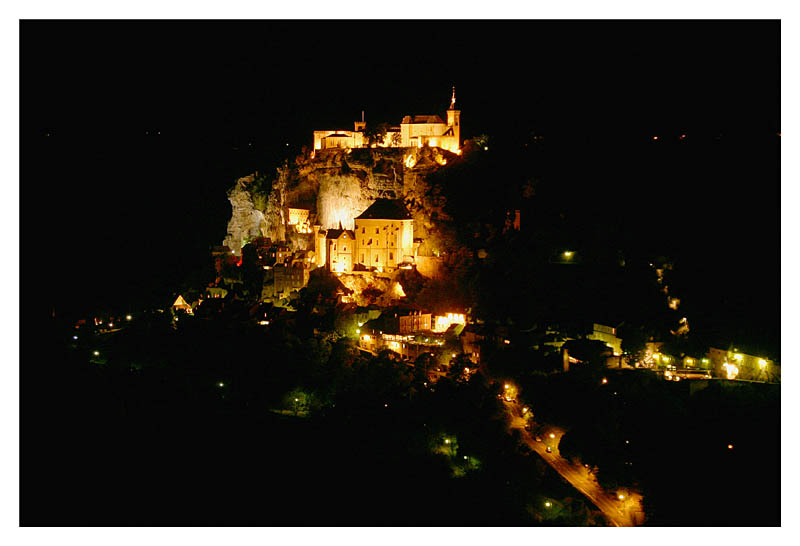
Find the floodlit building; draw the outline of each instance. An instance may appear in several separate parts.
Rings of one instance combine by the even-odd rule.
[[[355,218],[355,235],[356,239],[355,256],[356,263],[366,268],[375,268],[379,271],[392,271],[405,262],[413,263],[414,258],[413,225],[413,220],[402,202],[398,200],[378,199],[360,215]]]
[[[604,343],[613,350],[614,355],[618,356],[622,354],[621,345],[622,339],[616,336],[616,328],[600,324],[594,323],[592,333],[586,336],[587,339],[600,341]]]
[[[332,272],[348,272],[352,270],[355,241],[355,236],[353,231],[342,229],[340,223],[340,229],[328,229],[325,237],[326,245],[327,265]]]
[[[182,311],[192,315],[192,307],[185,300],[182,295],[179,295],[173,304],[171,308],[175,311]]]
[[[308,209],[294,208],[289,207],[288,210],[288,225],[293,227],[299,233],[311,233],[312,231],[309,218],[310,211]]]
[[[403,117],[399,127],[390,127],[385,136],[384,141],[380,146],[385,147],[438,147],[456,153],[460,152],[460,110],[455,109],[455,87],[453,89],[450,105],[446,113],[446,121],[437,115],[408,115]],[[354,131],[338,129],[314,131],[314,150],[318,150],[342,148],[360,148],[368,146],[368,140],[364,134],[366,124],[362,113],[362,120],[354,122]]]

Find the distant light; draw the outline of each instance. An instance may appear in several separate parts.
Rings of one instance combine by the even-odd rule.
[[[733,446],[732,444],[728,444],[727,447],[729,450],[733,450]]]
[[[765,368],[767,365],[767,361],[764,359],[759,359],[758,363],[761,368]]]
[[[361,330],[360,329],[356,329],[356,333],[359,334],[360,334]]]
[[[552,506],[551,502],[547,501],[546,503],[545,501],[545,506],[549,508],[550,507]]]
[[[463,456],[464,460],[467,460],[469,458],[466,456],[467,455]]]
[[[505,389],[509,389],[510,388],[508,384],[505,384],[504,387]]]
[[[299,402],[299,399],[297,398],[294,399],[295,402]]]
[[[387,408],[388,406],[388,404],[384,404],[384,407]]]
[[[523,408],[523,413],[526,413],[528,410],[528,408],[526,407]]]
[[[570,259],[573,255],[573,251],[564,251],[563,254],[564,257],[568,259]]]
[[[456,357],[456,353],[452,353],[451,355],[454,359]]]
[[[734,356],[733,358],[738,361],[744,360],[743,359],[743,355],[741,354],[734,354]]]
[[[657,136],[653,136],[653,140],[657,140],[660,138]]]
[[[624,500],[625,498],[626,497],[622,494],[619,494],[618,497],[619,500]]]
[[[132,316],[130,315],[126,315],[126,320],[130,321],[131,319],[132,321]]]
[[[629,440],[626,440],[625,443],[628,444],[630,443]]]
[[[450,444],[450,440],[449,439],[445,439],[445,443],[448,444]]]
[[[94,356],[99,356],[99,351],[94,350],[96,351],[93,352]]]
[[[608,382],[607,378],[603,378],[601,382],[603,384],[607,384]]]
[[[224,387],[224,383],[223,382],[219,382],[218,385],[220,387]]]
[[[235,251],[233,250],[231,250],[231,254],[235,254]]]
[[[484,150],[487,151],[488,151],[488,147],[484,147]]]
[[[75,340],[79,339],[78,338],[78,336],[74,335],[73,338]]]
[[[550,433],[550,435],[549,435],[551,439],[554,438],[555,438],[555,434],[554,433]]]
[[[113,328],[114,324],[113,326],[113,323],[109,323],[108,326],[111,328]]]
[[[504,344],[508,345],[509,343],[510,345],[510,340],[506,339],[504,339]]]

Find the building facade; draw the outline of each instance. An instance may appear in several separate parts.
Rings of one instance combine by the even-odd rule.
[[[455,87],[453,89],[450,105],[447,111],[446,121],[437,115],[405,115],[398,127],[393,127],[388,130],[383,143],[375,146],[388,147],[438,147],[456,153],[460,153],[460,110],[455,109]],[[362,111],[362,120],[354,122],[354,131],[339,129],[314,131],[314,150],[357,148],[368,147],[368,141],[364,135],[365,124]]]

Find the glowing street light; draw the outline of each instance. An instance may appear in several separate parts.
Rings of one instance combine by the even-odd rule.
[[[734,448],[733,444],[728,444],[727,447],[729,450],[733,450],[733,446]]]
[[[601,382],[603,384],[607,384],[608,382],[607,378],[603,378]]]
[[[564,251],[563,254],[564,258],[567,259],[571,259],[574,253],[573,251]]]
[[[126,320],[128,321],[132,320],[132,315],[128,314],[130,315],[126,315]]]
[[[767,367],[767,361],[764,359],[759,359],[758,362],[759,365],[762,369]]]
[[[618,497],[619,500],[622,501],[626,498],[625,497],[623,494],[619,494]]]
[[[223,382],[219,382],[218,385],[218,387],[224,387],[224,383]]]
[[[93,355],[95,356],[99,356],[100,352],[99,354],[99,351],[95,350],[94,352],[93,350]]]
[[[448,444],[450,444],[450,440],[449,439],[445,439],[445,443]]]
[[[78,338],[77,334],[76,336],[75,334],[73,337],[74,340],[77,340]]]
[[[545,507],[549,508],[550,507],[552,506],[552,503],[548,501],[546,502],[545,503]]]
[[[554,433],[550,433],[549,436],[552,440],[553,439],[555,438],[555,434]]]
[[[506,390],[510,388],[509,385],[510,384],[505,384],[504,387]]]

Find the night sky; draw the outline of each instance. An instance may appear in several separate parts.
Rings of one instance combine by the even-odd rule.
[[[463,122],[462,139],[486,132],[499,144],[519,145],[532,135],[545,135],[564,167],[551,175],[556,183],[572,185],[578,197],[589,184],[608,187],[607,211],[624,226],[626,248],[669,252],[696,280],[693,290],[706,301],[707,313],[731,317],[769,346],[777,348],[779,300],[779,206],[780,24],[774,21],[682,22],[432,22],[409,21],[325,22],[21,22],[21,174],[22,292],[40,295],[43,312],[77,313],[168,299],[177,283],[208,259],[208,248],[223,240],[231,209],[224,194],[236,178],[258,169],[270,170],[311,143],[313,129],[350,128],[364,109],[367,120],[397,122],[406,114],[444,114],[454,84]],[[679,135],[686,134],[689,148],[677,149]]]

